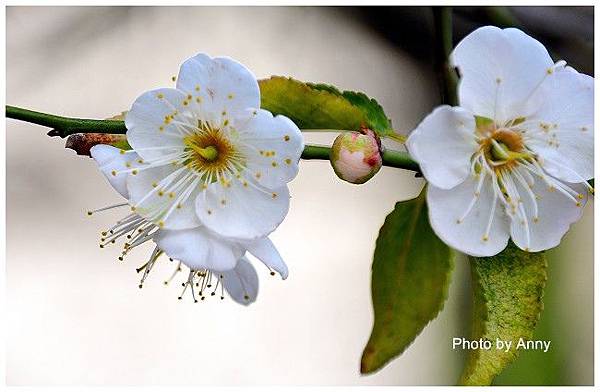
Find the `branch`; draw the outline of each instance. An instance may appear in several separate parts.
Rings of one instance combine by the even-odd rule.
[[[80,133],[99,132],[111,134],[124,134],[127,130],[123,121],[111,120],[84,119],[63,117],[29,110],[17,107],[6,105],[6,117],[24,121],[44,126],[54,128],[49,134],[51,136],[59,136],[63,138],[74,133]]]
[[[458,101],[456,93],[457,83],[457,76],[456,72],[449,62],[449,57],[453,47],[452,36],[452,7],[433,7],[434,28],[435,32],[434,43],[435,47],[434,60],[440,91],[442,103],[448,104],[452,106],[458,105]]]
[[[75,134],[123,134],[127,131],[124,121],[114,120],[81,119],[58,116],[29,110],[12,106],[6,106],[6,117],[28,122],[52,128],[54,129],[47,134],[54,136],[66,137]],[[420,172],[418,164],[410,158],[408,154],[400,151],[386,150],[383,154],[383,165],[386,166]],[[302,154],[303,159],[311,160],[315,159],[322,160],[329,160],[329,156],[331,148],[326,146],[306,145]]]

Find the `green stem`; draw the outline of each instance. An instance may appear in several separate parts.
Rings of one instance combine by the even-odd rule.
[[[12,106],[6,106],[6,117],[24,121],[44,126],[54,128],[49,134],[53,136],[65,137],[75,133],[95,133],[124,134],[127,130],[123,121],[110,120],[83,119],[63,117],[29,110]],[[418,164],[405,152],[386,150],[383,154],[383,165],[391,167],[404,169],[419,172],[420,170]],[[303,159],[310,159],[329,160],[329,155],[332,148],[324,146],[306,145],[302,154]]]
[[[20,120],[48,127],[54,128],[54,132],[50,133],[53,136],[65,137],[75,133],[85,133],[94,132],[114,134],[124,134],[127,130],[123,121],[113,120],[105,120],[87,119],[71,118],[53,115],[7,105],[6,108],[6,117]]]
[[[490,7],[481,7],[489,19],[492,24],[502,28],[511,27],[515,27],[522,28],[520,21],[514,16],[508,7],[504,6],[494,6]]]
[[[441,102],[453,106],[459,105],[456,93],[456,89],[458,81],[457,74],[449,62],[449,56],[453,49],[452,34],[452,7],[433,7],[435,43],[435,53],[434,62],[438,78],[438,83],[440,87]]]

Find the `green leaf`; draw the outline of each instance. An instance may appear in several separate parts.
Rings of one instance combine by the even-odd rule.
[[[375,319],[372,333],[363,353],[361,363],[361,373],[370,373],[379,369],[392,359],[403,352],[430,321],[434,319],[441,310],[447,296],[453,262],[453,252],[434,233],[429,223],[424,190],[418,198],[411,200],[397,203],[393,212],[388,215],[377,239],[372,270],[372,297]]]
[[[470,258],[474,295],[472,340],[487,339],[492,343],[492,350],[470,350],[463,373],[458,383],[464,385],[490,385],[496,375],[497,375],[518,356],[517,346],[521,338],[525,340],[531,339],[543,307],[542,299],[544,286],[547,279],[547,262],[543,252],[535,253],[524,252],[511,243],[506,249],[496,256],[484,258]],[[496,340],[512,341],[512,347],[508,352],[496,349]]]
[[[282,114],[293,120],[300,129],[324,129],[359,130],[363,125],[377,132],[381,136],[395,135],[390,121],[379,104],[362,93],[347,91],[342,92],[330,85],[305,83],[291,78],[275,76],[268,79],[259,80],[261,95],[261,107],[275,114]]]

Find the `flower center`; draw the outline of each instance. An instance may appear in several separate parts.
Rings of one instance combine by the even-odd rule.
[[[190,169],[194,171],[210,182],[217,181],[219,174],[234,169],[239,169],[242,165],[242,159],[235,147],[226,136],[222,130],[212,127],[205,123],[199,123],[198,132],[186,136],[183,140],[187,154],[184,164]]]
[[[487,137],[480,141],[480,148],[489,163],[495,167],[514,164],[518,160],[532,158],[532,154],[527,150],[524,144],[522,135],[516,131],[504,128],[500,128],[490,132]]]

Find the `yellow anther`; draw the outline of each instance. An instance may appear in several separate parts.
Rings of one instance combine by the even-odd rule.
[[[157,98],[162,99],[164,98],[164,95],[162,93],[158,93],[160,94],[157,94]]]
[[[277,167],[277,162],[274,161],[270,164],[274,167]]]
[[[224,199],[222,199],[221,202],[222,205],[225,205],[226,204],[226,200]]]
[[[172,192],[171,191],[168,195],[169,198],[174,198],[175,196],[176,195]]]
[[[483,241],[486,242],[490,239],[489,238],[487,235],[484,235],[482,238]]]
[[[162,197],[164,194],[165,193],[161,190],[159,190],[157,194],[158,194],[159,197]]]
[[[200,87],[201,86],[197,85],[196,84],[195,91],[200,91]]]
[[[174,83],[176,80],[176,76],[172,76],[171,79]]]
[[[290,165],[292,161],[290,160],[292,159],[289,158],[285,159],[285,163],[288,165]]]
[[[125,154],[125,150],[121,149],[120,152],[120,154]]]
[[[139,174],[138,173],[138,171],[139,170],[136,169],[132,170],[132,174],[135,175]]]
[[[114,177],[115,176],[117,175],[117,171],[116,170],[112,170],[111,173]]]
[[[165,224],[164,221],[163,222],[162,220],[158,222],[158,226],[161,228],[163,228]]]
[[[227,98],[231,100],[232,98],[233,100],[234,95],[232,94],[228,94]]]
[[[289,135],[285,135],[284,137],[284,141],[286,141],[286,142],[290,140],[290,136]]]
[[[274,200],[277,196],[277,193],[272,193],[272,197]]]

